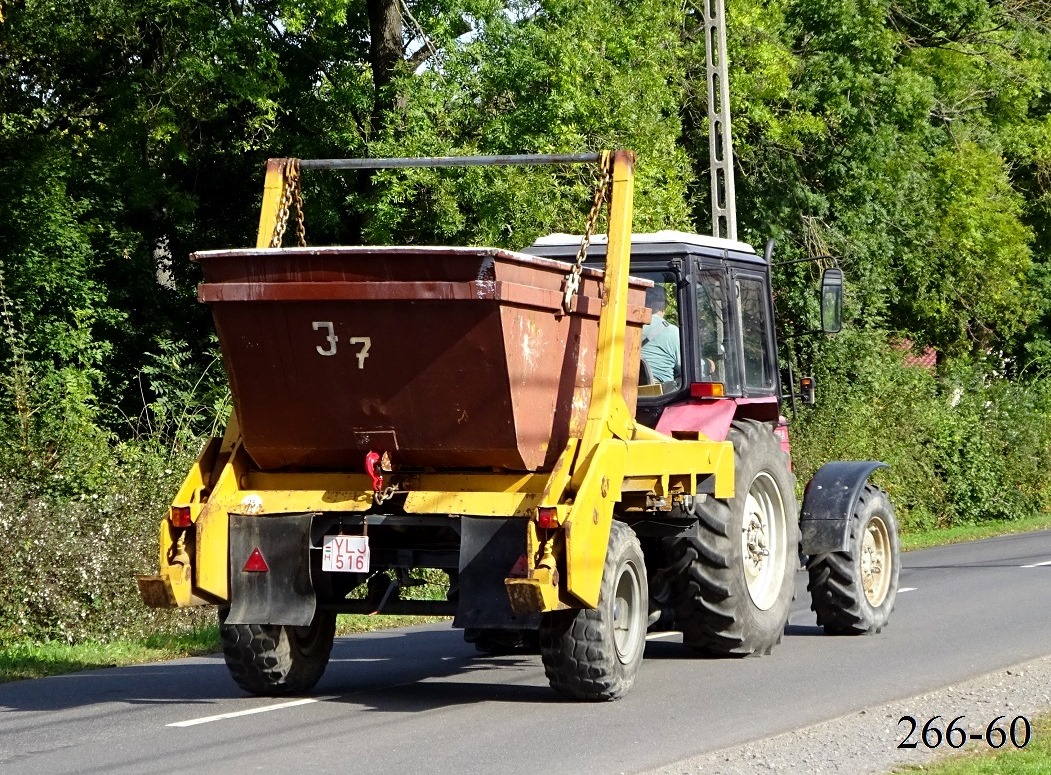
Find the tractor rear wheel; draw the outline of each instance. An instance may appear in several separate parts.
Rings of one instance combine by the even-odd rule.
[[[874,634],[880,632],[888,622],[895,603],[900,573],[900,547],[898,527],[892,504],[884,491],[869,483],[861,492],[851,518],[851,532],[848,551],[813,555],[807,563],[812,610],[816,612],[818,624],[829,634]]]
[[[309,691],[320,679],[327,665],[334,639],[336,618],[335,614],[318,611],[309,627],[300,627],[277,625],[237,625],[225,623],[225,610],[220,610],[220,635],[224,658],[233,679],[244,691],[258,695],[287,695]]]
[[[735,497],[724,502],[710,497],[697,504],[698,534],[670,540],[672,585],[676,620],[686,645],[705,654],[742,656],[768,654],[782,638],[794,596],[794,577],[799,539],[798,511],[789,459],[770,425],[751,420],[735,420],[728,436],[735,449]]]
[[[618,699],[629,691],[634,681],[645,650],[648,609],[646,567],[640,544],[632,529],[624,523],[613,521],[611,529],[597,608],[551,612],[542,615],[540,629],[540,643],[542,659],[549,682],[556,691],[573,699],[592,701],[604,701]]]

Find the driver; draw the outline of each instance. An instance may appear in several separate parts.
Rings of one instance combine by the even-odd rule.
[[[667,292],[663,286],[656,285],[646,290],[646,306],[652,310],[651,322],[643,326],[642,335],[641,357],[649,367],[655,379],[661,382],[676,381],[681,373],[681,354],[679,328],[664,318],[667,305]]]

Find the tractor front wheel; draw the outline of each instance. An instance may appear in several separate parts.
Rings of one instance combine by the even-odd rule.
[[[851,518],[851,532],[848,551],[812,555],[807,563],[812,610],[816,612],[818,624],[829,634],[874,634],[880,632],[888,622],[896,600],[900,568],[900,546],[897,521],[890,500],[883,490],[873,485],[866,485],[859,497]]]
[[[648,599],[645,562],[638,538],[628,525],[614,520],[611,529],[597,608],[543,613],[540,628],[540,645],[543,664],[551,686],[560,693],[574,699],[592,701],[617,700],[629,691],[634,681],[645,650],[648,609]]]

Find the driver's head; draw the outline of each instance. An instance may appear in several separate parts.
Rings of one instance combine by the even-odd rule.
[[[645,298],[647,307],[649,307],[654,314],[663,313],[667,306],[667,294],[665,288],[659,284],[647,289]]]

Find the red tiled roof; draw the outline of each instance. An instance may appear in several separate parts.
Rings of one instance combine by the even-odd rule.
[[[903,361],[905,365],[934,370],[937,364],[937,351],[932,347],[928,347],[917,354],[914,341],[908,339],[904,339],[892,346],[904,354]]]

